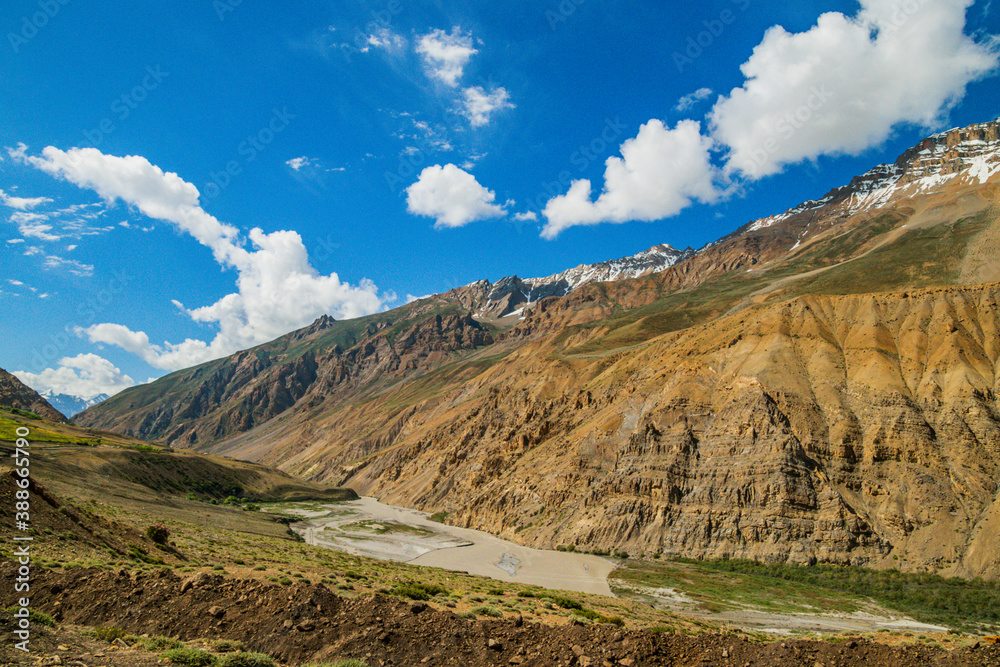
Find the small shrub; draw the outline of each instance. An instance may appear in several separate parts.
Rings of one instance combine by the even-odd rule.
[[[241,651],[245,648],[243,642],[237,640],[223,639],[217,639],[209,641],[209,646],[214,650],[221,653],[227,653]]]
[[[494,607],[483,605],[470,610],[475,614],[483,616],[498,618],[503,616],[502,612]]]
[[[287,586],[292,584],[293,583],[291,579],[286,576],[281,576],[277,581],[280,585]]]
[[[217,657],[206,651],[184,647],[167,650],[160,656],[173,664],[181,665],[188,667],[214,667],[217,663]]]
[[[507,592],[501,588],[491,588],[488,590],[488,594],[494,596],[502,596]]]
[[[534,592],[527,590],[522,590],[517,593],[517,597],[524,598],[535,598],[536,596]]]
[[[156,544],[165,545],[168,543],[170,534],[169,528],[162,523],[158,522],[145,528],[147,537]]]
[[[93,629],[92,634],[96,639],[109,642],[126,637],[128,634],[124,629],[117,627],[98,627]]]
[[[218,667],[276,667],[275,661],[270,657],[264,654],[248,652],[241,652],[225,656],[218,661]]]
[[[583,608],[582,604],[578,601],[560,596],[552,595],[548,596],[556,605],[562,608],[572,610],[582,610]]]
[[[443,594],[448,594],[448,590],[437,584],[411,583],[398,585],[390,591],[390,594],[415,600],[428,600],[435,596]]]
[[[141,638],[137,641],[146,651],[161,651],[167,649],[183,648],[183,643],[173,637],[159,636],[153,636],[149,637]]]
[[[53,618],[49,615],[35,609],[29,609],[29,619],[32,624],[38,624],[50,627],[55,627],[56,624]],[[20,610],[22,608],[18,606],[12,606],[5,609],[6,612],[12,614]]]
[[[365,661],[357,659],[344,659],[334,662],[310,663],[303,667],[368,667],[368,665]]]

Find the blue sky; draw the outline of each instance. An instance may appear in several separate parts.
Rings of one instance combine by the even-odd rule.
[[[748,0],[674,3],[576,0],[511,3],[395,0],[263,3],[246,0],[197,0],[161,3],[12,0],[0,11],[0,192],[1,364],[36,388],[85,396],[114,391],[275,337],[327,313],[342,318],[378,311],[483,278],[546,276],[572,266],[633,254],[658,243],[699,247],[756,218],[783,211],[897,155],[930,132],[996,118],[997,16],[988,1],[944,0],[770,3]]]

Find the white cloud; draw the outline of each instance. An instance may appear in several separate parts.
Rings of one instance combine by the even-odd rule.
[[[28,147],[25,143],[19,142],[16,148],[12,148],[8,147],[6,149],[10,157],[16,160],[22,160]]]
[[[473,46],[472,36],[463,35],[459,27],[454,27],[450,35],[439,29],[421,37],[418,42],[416,49],[417,53],[422,55],[432,77],[436,78],[451,87],[456,87],[463,74],[465,66],[471,57],[478,52]]]
[[[17,239],[8,239],[7,242],[9,244],[18,244],[25,243],[25,239],[21,238]]]
[[[537,221],[538,217],[534,211],[529,211],[525,212],[519,212],[514,215],[515,220],[520,221]]]
[[[235,227],[221,222],[200,208],[198,188],[173,173],[166,173],[141,156],[112,157],[92,148],[62,150],[47,146],[40,157],[22,155],[21,159],[45,172],[96,192],[109,203],[120,199],[152,218],[172,223],[211,250],[218,263],[237,272],[237,292],[227,295],[213,305],[184,310],[194,321],[217,324],[219,331],[211,343],[190,339],[178,344],[153,345],[144,332],[133,332],[118,324],[99,324],[84,331],[92,341],[120,345],[159,368],[175,370],[214,359],[260,344],[311,322],[325,313],[343,320],[382,310],[384,304],[396,299],[391,293],[380,297],[377,286],[366,280],[355,286],[341,282],[336,274],[320,275],[311,265],[302,239],[295,231],[279,231],[269,234],[255,228],[248,233],[250,249]],[[66,265],[70,261],[49,257]]]
[[[17,224],[19,233],[25,238],[34,238],[39,240],[48,242],[61,240],[61,236],[49,233],[53,229],[52,225],[46,223],[50,216],[31,212],[17,211],[10,216],[10,221]]]
[[[304,156],[300,156],[286,161],[286,165],[296,171],[300,170],[302,167],[307,166],[311,164],[310,158]]]
[[[21,210],[27,210],[46,203],[50,203],[54,200],[45,197],[27,198],[16,197],[9,195],[0,188],[0,200],[5,206]]]
[[[474,128],[488,124],[490,115],[496,111],[516,107],[509,100],[509,93],[502,87],[493,89],[488,92],[484,88],[476,86],[464,89],[461,112],[467,117]]]
[[[81,354],[75,357],[61,359],[57,369],[46,369],[37,374],[24,371],[14,371],[13,374],[26,384],[37,391],[74,396],[88,400],[102,394],[113,395],[135,384],[129,376],[124,374],[109,361],[95,354]]]
[[[406,48],[408,42],[405,38],[386,27],[381,27],[367,37],[367,45],[361,49],[365,53],[369,47],[380,48],[392,53],[399,52]]]
[[[18,280],[12,279],[8,279],[8,283],[14,286],[23,286],[24,284],[23,282]]]
[[[694,107],[697,103],[711,96],[713,93],[712,89],[705,87],[699,89],[693,93],[685,96],[680,99],[674,109],[679,112],[684,112],[689,110]]]
[[[443,166],[437,165],[425,168],[421,173],[417,182],[406,189],[408,209],[412,214],[435,218],[435,228],[448,228],[461,227],[475,221],[505,216],[504,208],[495,204],[495,193],[480,185],[474,176],[451,163]]]
[[[545,238],[552,239],[569,227],[580,225],[592,225],[604,222],[622,223],[633,220],[651,221],[674,215],[696,200],[708,203],[715,201],[721,194],[715,185],[717,174],[710,157],[711,140],[701,134],[699,122],[682,120],[675,129],[669,129],[659,120],[653,119],[641,127],[637,136],[624,142],[621,147],[621,158],[611,157],[606,162],[604,190],[596,201],[592,201],[592,188],[590,180],[577,180],[572,183],[568,193],[549,200],[543,212],[547,220],[541,234]]]
[[[94,265],[85,264],[75,260],[70,260],[54,255],[47,255],[44,264],[48,269],[63,269],[74,275],[81,277],[89,277],[93,275],[94,269]]]
[[[964,34],[965,12],[973,0],[940,0],[932,2],[900,3],[896,0],[861,0],[862,8],[853,18],[837,12],[824,13],[809,31],[792,34],[777,25],[769,30],[741,69],[747,81],[718,101],[710,115],[711,136],[729,149],[726,171],[755,179],[779,172],[783,166],[824,155],[856,154],[887,139],[896,125],[904,122],[928,128],[938,127],[951,107],[963,98],[967,84],[993,71],[997,65],[996,41],[980,45]]]

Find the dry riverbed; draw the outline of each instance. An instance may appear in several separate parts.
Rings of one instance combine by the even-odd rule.
[[[607,577],[616,566],[606,559],[590,555],[532,549],[477,530],[460,528],[432,521],[425,512],[385,505],[372,498],[362,498],[358,500],[328,504],[308,503],[291,503],[269,506],[266,510],[304,518],[291,526],[308,544],[335,549],[356,555],[453,570],[514,583],[541,586],[545,588],[613,596]]]

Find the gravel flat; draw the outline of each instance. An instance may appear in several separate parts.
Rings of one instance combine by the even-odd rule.
[[[389,506],[367,497],[358,500],[327,505],[307,510],[288,505],[282,508],[285,512],[302,516],[305,520],[292,526],[309,544],[341,550],[353,554],[459,571],[509,582],[542,586],[550,589],[613,596],[607,579],[614,566],[610,561],[596,556],[535,549],[519,545],[480,531],[455,527],[432,521],[425,512]]]

